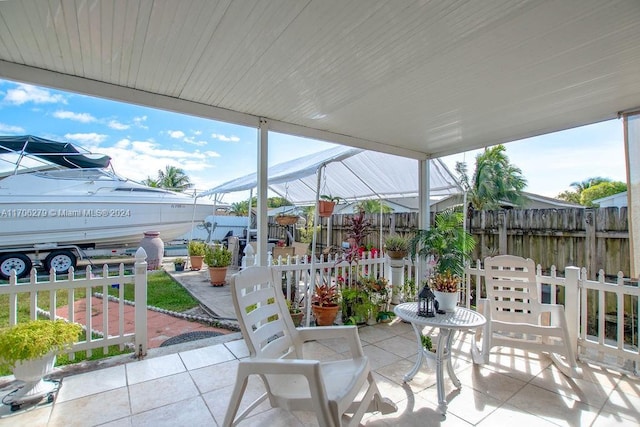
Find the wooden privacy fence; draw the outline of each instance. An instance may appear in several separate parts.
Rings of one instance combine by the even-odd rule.
[[[554,264],[560,271],[569,266],[586,267],[588,278],[595,279],[597,272],[601,270],[612,272],[622,271],[627,278],[630,274],[630,262],[627,208],[606,208],[536,209],[518,209],[487,211],[473,211],[471,218],[466,220],[467,228],[478,242],[471,259],[484,259],[487,255],[508,254],[531,258],[547,272]],[[379,247],[381,232],[383,237],[393,232],[406,235],[417,229],[418,213],[397,213],[393,214],[367,214],[365,218],[372,222],[371,232],[365,239],[365,244]],[[351,215],[333,215],[330,220],[324,219],[318,241],[320,251],[325,245],[329,233],[331,243],[336,246],[347,240],[347,228]],[[279,230],[274,227],[273,234]]]

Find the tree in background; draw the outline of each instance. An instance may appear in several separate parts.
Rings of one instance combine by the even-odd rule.
[[[623,192],[627,190],[627,187],[625,183],[617,181],[612,181],[608,182],[603,182],[589,187],[582,191],[580,195],[580,204],[589,207],[598,207],[598,204],[593,203],[594,200]]]
[[[521,169],[510,163],[505,148],[502,144],[486,149],[476,156],[475,169],[473,175],[469,177],[465,163],[457,162],[455,168],[459,175],[462,186],[468,193],[468,199],[474,209],[483,210],[498,209],[505,201],[521,208],[526,202],[526,198],[522,193],[527,184],[526,180],[522,175]]]
[[[354,207],[354,213],[358,213],[362,211],[372,214],[380,213],[382,208],[382,213],[386,214],[388,213],[392,213],[393,209],[382,201],[375,199],[371,199],[369,200],[364,200],[357,203]]]
[[[609,196],[621,192],[626,191],[626,184],[619,181],[613,181],[609,178],[597,177],[591,177],[579,182],[574,182],[569,185],[574,189],[565,191],[559,194],[556,198],[590,207],[598,207],[593,205],[592,201],[596,199]]]
[[[149,177],[142,183],[148,186],[153,187],[163,188],[179,192],[183,192],[193,186],[189,178],[185,173],[183,169],[174,166],[166,165],[164,171],[159,169],[157,178],[155,180]]]
[[[230,214],[238,216],[247,216],[249,209],[249,204],[248,200],[237,202],[231,203]],[[281,197],[270,197],[267,201],[267,207],[271,209],[280,207],[285,206],[292,206],[292,203],[286,199]],[[257,196],[253,196],[251,206],[253,207],[257,207]]]

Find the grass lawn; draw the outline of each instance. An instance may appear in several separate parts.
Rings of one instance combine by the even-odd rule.
[[[147,298],[148,305],[172,311],[181,312],[198,306],[198,301],[191,296],[185,289],[168,274],[164,271],[148,275]],[[133,350],[120,351],[119,346],[110,346],[108,354],[104,355],[102,349],[94,349],[91,357],[87,357],[85,351],[75,352],[75,360],[70,360],[67,355],[59,355],[56,365],[63,365],[86,360],[93,360],[130,352]],[[28,294],[18,294],[18,322],[29,320],[30,302]],[[0,295],[0,327],[7,327],[9,323],[9,295]],[[40,291],[37,295],[39,308],[48,311],[50,302],[50,291]],[[69,292],[59,290],[56,294],[56,307],[62,307],[68,305]],[[134,301],[134,284],[126,284],[125,289],[125,299]],[[76,300],[84,299],[86,295],[86,289],[77,289],[74,296]],[[118,289],[110,289],[108,294],[118,296]],[[0,371],[0,375],[7,375],[12,373]],[[98,286],[96,290],[102,293],[102,287]],[[81,341],[85,339],[84,334],[79,340]],[[37,317],[46,318],[41,316]]]
[[[194,298],[176,281],[167,273],[165,271],[154,273],[148,275],[147,298],[147,305],[177,312],[182,312],[198,306],[198,301]],[[124,291],[124,299],[134,302],[135,284],[126,284]],[[118,289],[109,289],[109,294],[118,297]]]

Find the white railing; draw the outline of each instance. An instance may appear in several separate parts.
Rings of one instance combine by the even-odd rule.
[[[357,262],[349,263],[339,256],[328,255],[316,261],[314,265],[315,275],[311,275],[311,263],[308,256],[292,256],[273,258],[269,256],[269,265],[283,274],[283,283],[286,283],[286,298],[291,300],[292,285],[298,284],[298,288],[294,291],[303,292],[311,291],[312,277],[316,278],[315,283],[336,283],[338,276],[343,278],[360,276],[375,277],[387,277],[386,258],[382,256],[372,256],[370,252],[365,252]]]
[[[640,362],[640,351],[637,338],[640,334],[640,327],[637,323],[640,306],[640,288],[629,284],[619,272],[615,283],[606,282],[604,271],[599,272],[597,281],[588,280],[586,268],[566,267],[564,277],[559,277],[555,267],[551,268],[550,275],[546,276],[542,274],[541,266],[537,265],[537,274],[540,301],[564,304],[571,339],[575,344],[579,359],[594,361],[637,373]],[[484,299],[484,271],[479,260],[474,267],[468,266],[465,270],[465,276],[460,298],[469,309],[479,297]]]
[[[25,294],[30,303],[29,318],[34,319],[45,317],[52,319],[61,318],[57,313],[57,298],[60,292],[66,292],[68,297],[68,321],[81,323],[86,332],[86,340],[74,344],[69,353],[72,360],[76,351],[86,351],[90,357],[93,349],[103,348],[105,355],[110,345],[118,345],[123,351],[125,344],[132,343],[139,355],[145,355],[147,351],[147,301],[146,297],[147,273],[146,252],[140,247],[135,255],[134,274],[125,275],[124,265],[120,264],[118,274],[109,275],[108,265],[96,271],[87,266],[84,277],[78,278],[76,273],[71,269],[66,279],[57,279],[55,272],[51,272],[48,281],[39,281],[35,269],[31,273],[29,282],[19,283],[14,270],[7,285],[0,285],[0,295],[7,295],[9,302],[9,325],[15,325],[18,321],[18,298]],[[125,332],[124,295],[124,284],[135,284],[135,332]],[[102,301],[101,328],[96,330],[93,319],[93,296],[97,291],[103,295]],[[119,293],[116,313],[111,310],[107,296],[110,288],[117,288]],[[38,292],[49,291],[48,311],[38,307]],[[84,322],[78,322],[79,317],[74,303],[83,302]],[[109,319],[118,318],[118,332],[108,331]],[[85,296],[78,299],[76,294],[77,290],[85,290]]]

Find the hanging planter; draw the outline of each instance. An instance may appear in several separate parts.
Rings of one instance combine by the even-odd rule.
[[[336,204],[340,203],[340,197],[334,197],[330,195],[321,195],[318,204],[318,212],[320,217],[330,217],[333,213]]]
[[[299,218],[298,216],[290,215],[279,215],[275,217],[275,220],[278,225],[287,226],[295,224],[298,220]]]

